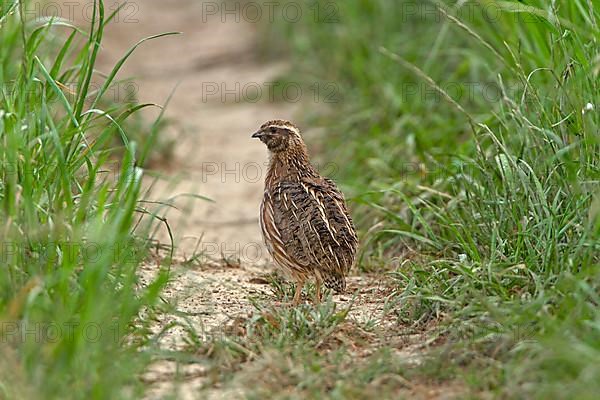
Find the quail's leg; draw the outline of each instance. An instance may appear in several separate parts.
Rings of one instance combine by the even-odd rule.
[[[296,287],[295,294],[293,300],[292,305],[295,306],[299,305],[301,299],[301,295],[304,284],[304,280],[300,279],[297,279],[296,283]]]
[[[322,294],[321,289],[323,281],[322,281],[321,277],[317,275],[315,278],[316,294],[316,299],[315,303],[319,305],[322,299]]]

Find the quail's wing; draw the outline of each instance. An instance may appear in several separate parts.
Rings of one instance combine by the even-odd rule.
[[[273,208],[273,222],[278,231],[287,256],[302,266],[318,267],[327,270],[333,270],[346,274],[354,262],[355,255],[358,242],[353,224],[346,207],[344,197],[332,181],[325,179],[304,179],[299,181],[282,181],[271,190],[271,204]]]

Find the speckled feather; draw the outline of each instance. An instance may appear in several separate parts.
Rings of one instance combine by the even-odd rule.
[[[264,239],[270,253],[278,265],[286,272],[299,281],[303,281],[312,276],[325,282],[325,286],[338,292],[345,291],[345,278],[354,262],[358,243],[356,233],[343,196],[332,180],[320,176],[309,161],[306,148],[296,127],[287,121],[275,120],[263,124],[261,130],[276,126],[278,130],[267,140],[263,140],[272,152],[265,185],[264,197],[261,205],[260,220]]]

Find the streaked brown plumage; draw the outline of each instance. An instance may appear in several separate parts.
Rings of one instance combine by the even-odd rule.
[[[346,285],[345,278],[354,262],[358,241],[343,195],[332,180],[322,177],[310,163],[306,147],[303,141],[298,128],[289,121],[279,120],[265,122],[252,137],[260,139],[269,149],[270,161],[265,183],[264,195],[260,210],[260,221],[264,241],[276,264],[297,282],[293,303],[298,305],[305,280],[314,277],[316,281],[317,301],[321,299],[321,284],[338,292],[344,291]]]

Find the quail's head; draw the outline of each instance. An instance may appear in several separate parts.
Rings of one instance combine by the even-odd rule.
[[[298,128],[291,122],[284,120],[271,120],[262,124],[258,131],[251,136],[254,138],[259,138],[268,148],[271,152],[276,153],[286,151],[292,151],[297,148],[303,148],[304,144]]]

